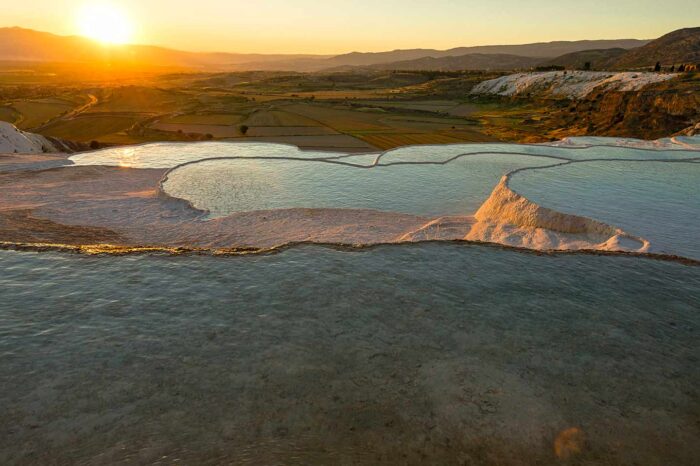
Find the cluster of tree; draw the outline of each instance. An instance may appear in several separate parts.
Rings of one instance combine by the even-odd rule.
[[[538,66],[532,69],[535,71],[565,71],[566,67],[562,65],[548,65],[546,66]],[[582,68],[585,71],[590,71],[592,68],[592,64],[589,60],[589,62],[585,62]]]
[[[407,71],[393,70],[391,74],[401,74],[405,73],[414,74],[418,74],[431,81],[440,78],[457,78],[476,75],[477,76],[490,74],[492,72],[481,70],[464,70],[452,71],[430,70],[418,70],[414,71],[410,70]]]
[[[674,63],[668,70],[671,72],[686,72],[697,71],[700,65],[690,64],[682,64],[677,67]],[[660,62],[657,62],[655,66],[653,71],[658,72],[662,71],[662,67]]]
[[[552,65],[548,66],[538,66],[534,68],[534,71],[564,71],[565,67],[564,66],[556,65]]]
[[[177,129],[177,134],[181,136],[187,138],[191,140],[195,140],[199,141],[210,140],[214,139],[213,135],[209,133],[204,134],[198,133],[186,133],[181,130],[182,129]]]
[[[0,101],[19,99],[30,99],[52,97],[57,94],[57,87],[49,86],[0,86]],[[75,90],[71,88],[61,89],[61,92],[68,93]]]
[[[697,65],[689,64],[682,64],[678,66],[677,71],[680,72],[686,72],[695,71],[699,68],[698,67]],[[673,72],[675,67],[675,65],[671,67],[671,71]]]

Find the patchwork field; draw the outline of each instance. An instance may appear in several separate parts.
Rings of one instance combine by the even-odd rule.
[[[247,136],[315,136],[341,134],[329,128],[322,126],[273,126],[269,127],[259,126],[250,128],[247,133]]]
[[[408,145],[431,144],[446,144],[459,142],[461,140],[444,135],[419,133],[413,134],[368,134],[360,136],[366,142],[380,149],[388,149],[396,147]]]
[[[251,113],[249,117],[243,122],[250,127],[273,127],[284,126],[305,127],[324,126],[321,122],[293,112],[278,110],[258,110]]]
[[[378,131],[385,130],[391,127],[381,121],[386,117],[384,113],[371,112],[353,109],[346,105],[342,105],[333,106],[329,104],[311,103],[305,103],[301,104],[292,104],[286,107],[287,111],[300,115],[318,122],[322,122],[337,131],[342,132],[354,133],[364,131]]]
[[[173,112],[187,107],[195,103],[194,97],[181,91],[159,89],[136,86],[129,86],[103,90],[99,98],[99,102],[90,110],[93,112],[118,112],[151,113],[155,114],[167,112]]]
[[[11,105],[21,116],[17,126],[22,129],[30,129],[41,125],[59,116],[68,112],[75,107],[75,103],[60,99],[44,99],[33,101],[21,101],[15,102]]]
[[[89,142],[93,140],[98,140],[105,141],[105,137],[117,133],[124,131],[133,126],[139,120],[132,116],[127,116],[88,114],[88,115],[68,120],[63,120],[50,125],[43,130],[42,134],[69,140],[81,142]]]
[[[364,100],[359,103],[374,107],[379,107],[387,109],[396,109],[419,110],[428,112],[443,113],[447,113],[456,106],[460,105],[460,101],[446,100],[405,101],[399,100],[378,100],[374,101],[370,100]]]
[[[149,126],[151,129],[155,129],[161,131],[174,133],[197,134],[210,135],[214,138],[225,138],[241,136],[240,130],[237,126],[229,125],[187,124],[155,123]]]
[[[366,134],[358,136],[365,141],[374,146],[384,150],[407,145],[436,144],[450,144],[464,142],[492,142],[497,140],[477,131],[473,132],[459,131],[451,134],[431,133],[420,133],[384,134],[380,133]]]
[[[358,153],[377,151],[377,147],[370,144],[360,139],[344,134],[332,134],[330,135],[304,136],[278,136],[256,137],[248,137],[244,139],[248,141],[270,142],[288,144],[294,145],[306,150],[336,151]]]
[[[160,123],[168,124],[193,125],[235,125],[241,123],[245,117],[239,114],[187,114],[183,115],[179,115],[161,120]]]
[[[0,119],[39,133],[78,142],[104,144],[128,144],[156,141],[193,141],[217,139],[265,140],[298,144],[301,148],[339,150],[381,150],[405,145],[492,141],[541,142],[572,135],[588,134],[590,127],[603,134],[614,128],[616,136],[635,131],[633,119],[621,130],[610,107],[618,104],[611,100],[604,109],[596,98],[580,104],[576,114],[583,116],[580,121],[572,120],[573,103],[565,98],[551,100],[475,95],[470,92],[479,83],[502,76],[499,72],[421,72],[363,71],[309,74],[281,72],[198,73],[154,74],[115,78],[87,72],[82,81],[76,68],[51,67],[44,66],[31,73],[23,70],[0,75]],[[677,89],[684,95],[698,90],[697,75],[664,83],[664,89]],[[676,113],[690,113],[681,107],[668,117],[648,119],[650,123],[663,127],[677,119]],[[599,119],[592,112],[594,108],[611,114]]]
[[[21,117],[21,114],[13,108],[9,106],[2,106],[0,109],[0,121],[5,121],[16,125]]]

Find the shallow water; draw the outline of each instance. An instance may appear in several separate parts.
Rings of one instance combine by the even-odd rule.
[[[570,144],[562,146],[510,144],[503,143],[491,144],[458,144],[409,146],[390,150],[381,156],[380,164],[388,164],[422,161],[443,162],[464,154],[491,153],[521,154],[576,159],[612,158],[617,159],[647,159],[651,158],[672,159],[698,156],[688,149],[700,151],[700,137],[688,138],[678,138],[678,144],[663,139],[657,143],[613,138],[569,138]],[[111,148],[74,155],[70,159],[75,165],[112,165],[136,168],[171,168],[183,163],[220,157],[235,157],[250,158],[267,157],[312,159],[327,158],[343,160],[364,165],[371,165],[379,154],[351,155],[336,152],[304,151],[294,146],[281,144],[263,143],[201,142],[197,143],[155,143]],[[658,150],[640,150],[633,145]],[[624,146],[632,143],[631,147]]]
[[[362,168],[316,161],[262,160],[223,160],[205,161],[181,167],[169,173],[162,189],[171,196],[188,200],[197,208],[210,211],[213,217],[228,215],[235,212],[302,207],[325,208],[363,208],[422,215],[467,215],[475,212],[487,198],[501,177],[512,170],[524,167],[550,165],[552,159],[515,155],[488,155],[469,156],[446,165],[400,165],[385,167]]]
[[[93,164],[120,165],[135,168],[171,168],[162,184],[163,192],[188,201],[195,207],[209,212],[210,217],[223,217],[234,213],[276,209],[303,208],[370,209],[431,217],[473,215],[488,197],[502,176],[524,168],[543,167],[514,173],[510,187],[538,204],[566,213],[585,216],[619,227],[631,234],[651,241],[651,251],[700,258],[700,244],[696,240],[700,227],[699,173],[694,169],[700,156],[700,138],[678,138],[655,141],[587,137],[567,139],[553,145],[465,144],[403,147],[378,154],[351,155],[326,152],[304,152],[295,147],[277,144],[212,142],[206,143],[163,143],[109,149],[72,156],[71,161],[78,165]],[[573,162],[565,167],[546,167]]]
[[[663,138],[653,141],[628,138],[592,136],[583,136],[566,138],[567,143],[573,145],[619,145],[632,147],[661,148],[673,150],[683,150],[687,149],[696,150],[700,150],[700,135],[696,136],[677,136],[670,138]]]
[[[560,211],[590,217],[621,228],[628,233],[650,239],[654,252],[673,254],[700,259],[700,166],[694,163],[634,162],[603,161],[578,163],[549,168],[523,171],[514,175],[510,182],[511,188],[540,205]]]
[[[617,145],[615,139],[609,138],[591,138],[591,140],[560,146],[533,144],[513,144],[499,143],[477,144],[462,144],[431,146],[420,146],[402,147],[388,151],[380,159],[380,164],[433,161],[444,162],[464,155],[484,153],[489,154],[521,154],[575,160],[600,159],[677,159],[700,156],[700,137],[697,146],[688,144],[680,145],[641,145],[640,147]]]
[[[171,196],[188,200],[197,208],[210,211],[212,217],[226,216],[236,212],[301,207],[326,208],[364,208],[428,216],[469,215],[477,211],[503,175],[525,167],[552,167],[521,171],[512,176],[511,188],[538,204],[561,212],[585,216],[616,226],[631,234],[651,241],[653,252],[671,254],[700,259],[700,189],[700,174],[695,163],[677,161],[699,154],[695,152],[672,150],[642,150],[626,147],[592,147],[577,149],[566,149],[544,146],[495,145],[490,145],[494,151],[517,150],[531,155],[501,154],[475,154],[483,145],[470,145],[471,155],[450,160],[468,147],[463,145],[412,147],[390,151],[380,158],[378,167],[361,168],[334,163],[311,160],[209,160],[180,167],[170,172],[162,188]],[[555,166],[568,161],[553,158],[565,155],[577,163]],[[581,161],[587,159],[607,158],[611,161]],[[443,164],[424,164],[430,161],[450,162]],[[669,162],[653,162],[654,158]]]
[[[239,257],[156,256],[92,257],[50,253],[0,252],[0,462],[4,464],[112,464],[124,461],[139,464],[241,464],[374,464],[378,463],[441,464],[550,464],[569,457],[569,464],[693,464],[700,453],[700,339],[700,268],[636,258],[583,256],[540,256],[486,247],[449,244],[424,244],[348,252],[308,246],[269,256]]]
[[[304,151],[295,146],[282,144],[262,143],[202,142],[198,143],[156,143],[110,148],[97,151],[80,153],[69,158],[75,165],[107,165],[137,168],[170,168],[180,164],[193,161],[226,156],[247,157],[282,157],[305,158],[324,158],[343,157],[356,158],[370,162],[377,156],[350,155],[339,153],[315,151]]]

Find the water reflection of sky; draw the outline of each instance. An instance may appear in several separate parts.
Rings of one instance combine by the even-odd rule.
[[[352,155],[324,152],[307,152],[283,144],[210,142],[202,143],[160,143],[114,148],[72,156],[70,160],[79,165],[103,164],[134,168],[167,168],[199,160],[171,171],[162,188],[172,196],[188,200],[196,207],[209,211],[215,217],[243,211],[300,207],[333,208],[364,208],[429,216],[473,214],[486,199],[502,175],[520,168],[544,166],[565,162],[594,159],[629,160],[676,160],[700,156],[700,151],[687,150],[700,147],[700,136],[653,141],[640,141],[589,137],[569,139],[555,145],[465,144],[403,147],[382,154]],[[519,172],[510,186],[533,201],[556,210],[595,218],[651,240],[657,251],[700,257],[700,250],[694,239],[700,229],[699,173],[695,169],[697,163],[584,162],[557,168]],[[222,160],[207,160],[222,157],[235,158]],[[313,160],[322,158],[336,163]]]
[[[650,241],[654,251],[685,256],[700,259],[700,165],[693,163],[596,161],[586,162],[521,172],[514,175],[510,183],[511,188],[534,202],[557,211],[590,217],[621,228],[630,234],[642,236]]]
[[[186,199],[198,208],[210,211],[213,216],[224,216],[235,212],[302,207],[327,208],[363,208],[430,216],[449,215],[471,215],[487,199],[493,188],[504,174],[518,168],[552,164],[552,159],[514,155],[480,155],[457,160],[445,165],[423,165],[417,164],[386,166],[364,169],[316,161],[256,160],[222,160],[206,161],[181,167],[169,173],[163,188],[171,196]]]

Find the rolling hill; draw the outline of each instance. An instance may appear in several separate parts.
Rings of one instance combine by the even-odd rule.
[[[424,70],[439,71],[482,70],[502,70],[525,69],[536,66],[543,60],[540,58],[526,57],[506,54],[477,54],[479,53],[460,56],[451,56],[435,58],[433,57],[427,57],[414,60],[403,61],[374,65],[368,68],[382,70],[393,70],[416,71]]]
[[[190,68],[213,70],[228,70],[243,63],[304,59],[312,58],[320,61],[325,56],[244,54],[228,53],[204,53],[188,52],[147,45],[120,45],[104,46],[89,39],[77,36],[63,36],[16,27],[0,29],[0,61],[21,61],[67,63],[103,63],[107,64],[159,67]]]
[[[541,63],[541,66],[563,66],[569,69],[583,69],[586,63],[591,63],[591,69],[604,69],[608,67],[610,63],[624,55],[628,51],[622,48],[612,48],[610,49],[601,49],[581,51],[563,55],[545,62]]]
[[[76,36],[63,36],[21,28],[0,28],[0,61],[23,61],[65,63],[102,63],[112,65],[123,65],[156,67],[186,68],[213,71],[235,71],[268,70],[310,72],[328,70],[345,67],[364,67],[387,64],[394,68],[397,62],[417,60],[425,60],[424,64],[418,63],[404,65],[419,67],[428,65],[440,69],[471,69],[482,67],[489,69],[521,68],[537,59],[545,59],[590,49],[617,48],[629,49],[646,45],[649,41],[630,39],[539,43],[518,45],[501,45],[453,48],[448,50],[422,49],[412,49],[373,53],[356,52],[335,56],[297,54],[293,55],[224,53],[196,53],[146,45],[105,46],[85,38]],[[436,62],[432,59],[445,59]],[[505,61],[499,64],[499,58]]]
[[[596,49],[617,48],[630,49],[643,46],[651,41],[647,40],[622,39],[620,40],[596,40],[562,41],[516,45],[494,45],[467,47],[461,47],[444,50],[427,49],[397,50],[388,52],[368,53],[362,53],[354,52],[349,54],[339,55],[325,60],[325,64],[329,67],[346,66],[366,66],[412,60],[428,57],[437,58],[462,56],[476,54],[492,54],[515,55],[523,57],[542,58],[554,58],[565,54],[587,50]]]
[[[611,63],[612,67],[620,69],[625,68],[638,68],[654,66],[658,61],[664,65],[693,63],[700,65],[700,27],[675,30],[639,48],[627,52]]]
[[[21,28],[0,28],[0,61],[21,61],[63,63],[83,63],[131,66],[150,68],[179,68],[209,71],[240,71],[263,70],[311,72],[356,68],[418,70],[498,70],[521,69],[544,65],[560,65],[569,68],[582,68],[586,62],[591,62],[593,69],[630,69],[651,67],[658,61],[665,65],[687,63],[700,64],[700,27],[677,30],[653,41],[635,39],[567,41],[513,45],[462,47],[446,50],[424,49],[411,49],[372,53],[356,52],[334,56],[299,54],[259,54],[190,52],[149,45],[124,45],[104,46],[91,40],[77,36],[63,36]]]
[[[640,47],[629,49],[622,47],[578,50],[552,58],[543,58],[538,55],[527,56],[507,54],[490,54],[472,53],[460,56],[432,57],[370,66],[374,69],[429,70],[449,71],[482,69],[487,70],[505,70],[524,69],[539,66],[563,66],[568,69],[583,69],[587,62],[591,64],[591,68],[600,70],[613,69],[631,69],[653,67],[657,61],[665,66],[685,64],[700,64],[700,27],[675,31]],[[526,46],[504,46],[506,48],[529,51],[539,55],[545,50],[562,50],[563,43],[553,43],[541,48]],[[567,47],[576,47],[609,41],[589,41],[585,44],[577,43],[568,43]],[[326,61],[336,60],[333,58]]]

